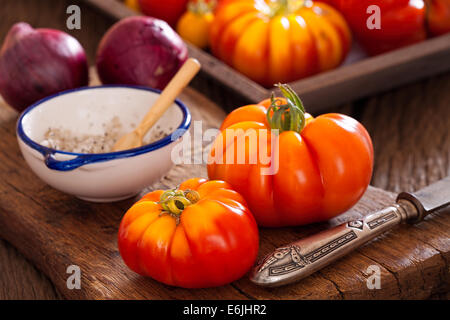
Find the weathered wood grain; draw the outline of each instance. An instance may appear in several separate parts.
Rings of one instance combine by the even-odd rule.
[[[393,91],[373,98],[367,101],[367,107],[360,112],[354,110],[373,138],[376,161],[372,184],[378,187],[396,192],[403,191],[412,191],[423,187],[450,174],[450,73],[443,75]]]
[[[0,143],[0,171],[3,178],[0,187],[0,192],[10,196],[2,196],[0,203],[0,233],[17,247],[48,275],[65,297],[80,298],[208,298],[216,297],[227,298],[246,298],[247,294],[242,294],[238,284],[207,290],[186,290],[169,288],[149,279],[145,279],[134,274],[125,267],[118,254],[116,244],[116,235],[118,223],[125,210],[132,204],[133,199],[116,204],[89,204],[54,190],[35,178],[22,159],[14,137],[14,117],[10,114],[2,116],[0,131],[3,137]],[[262,236],[262,253],[293,239],[302,233],[292,230],[266,230]],[[184,179],[191,176],[193,171],[205,177],[204,166],[190,166],[178,167],[155,187],[162,188],[172,187]],[[67,276],[64,269],[73,264],[80,266],[83,274],[82,280],[83,290],[67,290],[65,282]],[[325,292],[326,297],[338,297],[338,292],[330,282],[316,275],[317,280],[313,281],[314,297],[318,297]],[[224,115],[221,110],[215,107],[211,115]],[[298,286],[303,289],[295,295],[306,296],[304,286]],[[201,115],[209,113],[204,103]],[[242,286],[250,285],[247,279]]]
[[[312,299],[373,298],[423,298],[442,291],[447,265],[443,256],[450,251],[449,244],[444,240],[450,238],[449,229],[433,227],[426,235],[436,241],[440,242],[440,251],[415,237],[411,232],[419,233],[419,229],[401,227],[399,232],[406,228],[402,237],[393,232],[377,240],[329,267],[297,284],[275,289],[264,289],[251,284],[246,277],[230,285],[214,289],[188,290],[168,287],[136,275],[126,268],[117,252],[116,237],[117,227],[124,212],[133,203],[133,199],[114,204],[90,204],[61,193],[45,185],[28,169],[21,156],[14,135],[15,113],[3,107],[0,119],[0,133],[4,137],[0,142],[0,175],[3,181],[0,185],[0,194],[4,194],[0,200],[0,234],[17,247],[40,269],[47,274],[64,297],[69,298],[118,299],[209,299],[214,298],[231,299]],[[261,256],[275,248],[299,238],[382,208],[393,201],[393,194],[371,187],[362,201],[347,213],[329,222],[305,227],[261,230]],[[191,89],[187,89],[181,97],[193,111],[193,120],[203,120],[206,128],[217,127],[225,115],[221,109]],[[158,184],[149,188],[169,188],[192,176],[206,176],[205,167],[201,165],[184,165],[176,167]],[[82,290],[68,290],[66,286],[66,268],[73,264],[80,266],[82,271]],[[382,290],[368,290],[366,283],[366,269],[373,264],[379,265],[382,270]],[[445,221],[447,217],[439,217]]]
[[[450,74],[446,74],[369,99],[362,112],[356,112],[362,122],[367,128],[373,139],[376,159],[372,184],[378,187],[396,192],[417,190],[450,174]],[[429,273],[439,266],[444,267],[439,281],[443,291],[448,290],[450,281],[449,254],[450,239],[449,234],[450,226],[448,218],[440,216],[427,217],[427,221],[410,227],[402,226],[392,239],[387,240],[390,251],[369,249],[359,252],[383,265],[396,279],[401,289],[400,297],[409,296],[408,282],[422,283],[422,289],[418,297],[423,298],[429,297],[430,287],[436,285],[437,279],[430,279]],[[411,259],[399,261],[397,253],[411,251]],[[411,239],[406,248],[398,239]],[[428,231],[433,231],[439,237],[428,237]],[[421,263],[426,256],[428,261],[425,265]]]
[[[34,267],[29,261],[24,259],[22,255],[13,247],[8,243],[0,239],[0,275],[0,300],[7,299],[25,299],[29,300],[36,299],[55,299],[59,297],[59,295],[53,285],[45,275]]]

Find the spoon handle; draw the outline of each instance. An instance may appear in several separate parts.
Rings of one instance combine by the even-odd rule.
[[[157,100],[143,119],[135,131],[142,137],[146,134],[157,121],[166,111],[172,104],[176,98],[189,83],[198,72],[201,66],[197,59],[189,58],[180,69],[164,89]]]

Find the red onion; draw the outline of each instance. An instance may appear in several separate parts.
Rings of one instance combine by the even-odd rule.
[[[154,88],[163,89],[187,59],[187,48],[182,40],[166,22],[152,17],[136,16],[124,19],[112,26],[104,36],[98,48],[96,65],[99,76],[102,82],[106,84],[131,84],[148,86]]]
[[[11,106],[20,111],[40,99],[52,94],[68,89],[88,85],[88,67],[85,53],[79,42],[71,36],[61,31],[52,29],[33,29],[29,24],[21,22],[14,25],[7,35],[0,51],[0,93]]]

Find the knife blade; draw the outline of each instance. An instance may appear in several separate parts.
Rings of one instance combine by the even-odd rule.
[[[441,180],[414,193],[402,192],[397,196],[396,203],[361,219],[350,221],[325,231],[299,240],[283,247],[278,248],[255,265],[250,274],[250,279],[253,283],[263,286],[272,287],[279,286],[295,282],[308,276],[352,251],[386,231],[403,222],[417,223],[432,212],[441,211],[450,212],[450,176]]]

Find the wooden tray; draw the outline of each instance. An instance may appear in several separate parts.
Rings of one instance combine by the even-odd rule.
[[[344,64],[339,68],[291,83],[292,88],[299,94],[310,112],[317,112],[326,108],[335,106],[396,87],[414,81],[450,70],[450,33],[430,40],[374,57],[367,57],[355,46]],[[250,102],[258,102],[269,97],[274,88],[265,88],[236,71],[206,52],[188,44],[190,56],[197,58],[202,64],[204,74],[215,79],[225,86],[230,88],[237,92]],[[88,3],[115,19],[119,19],[138,14],[117,0],[84,0]]]
[[[211,289],[189,290],[165,286],[151,279],[138,276],[125,266],[118,252],[116,239],[119,223],[123,215],[136,199],[109,204],[95,204],[82,201],[51,188],[39,180],[28,167],[23,159],[18,147],[15,134],[16,113],[0,101],[0,195],[0,236],[11,243],[48,276],[64,297],[74,299],[351,299],[427,298],[432,294],[449,290],[450,280],[448,269],[450,257],[450,215],[431,214],[425,221],[413,226],[403,225],[389,233],[379,237],[369,244],[328,267],[296,284],[274,289],[266,289],[254,285],[245,277],[229,285]],[[278,247],[304,236],[352,219],[361,217],[394,202],[394,194],[370,186],[364,197],[353,209],[327,223],[295,228],[261,229],[260,257]],[[202,120],[205,128],[217,128],[225,116],[224,111],[197,92],[188,87],[180,97],[190,109],[194,120]],[[157,188],[168,189],[193,176],[206,177],[205,167],[200,165],[175,166],[162,181],[142,192]],[[68,275],[65,270],[71,265],[78,265],[82,270],[81,290],[69,290],[66,285]],[[370,265],[378,265],[381,270],[381,290],[370,290],[367,286],[367,270]]]

